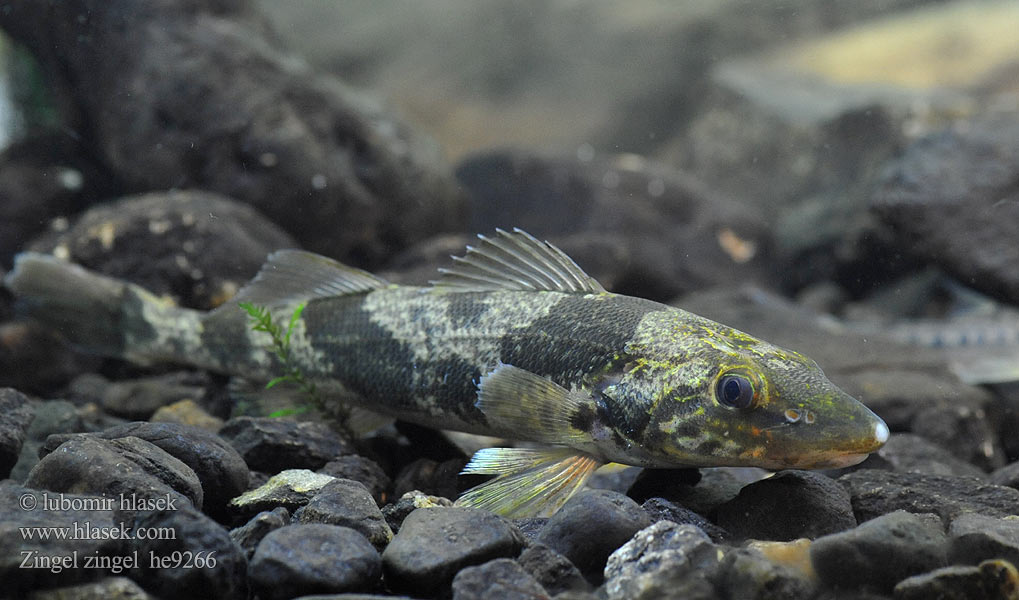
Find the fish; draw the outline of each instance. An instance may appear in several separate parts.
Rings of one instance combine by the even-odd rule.
[[[70,342],[93,352],[143,364],[173,362],[263,382],[281,374],[269,334],[252,328],[242,303],[267,307],[273,315],[294,316],[289,357],[329,404],[351,407],[429,427],[492,436],[521,443],[517,447],[481,448],[462,472],[496,476],[466,492],[455,502],[512,517],[553,515],[599,467],[612,462],[648,468],[752,466],[775,470],[837,468],[856,464],[884,444],[890,432],[881,418],[830,381],[812,359],[684,310],[650,300],[608,292],[560,249],[519,229],[495,231],[457,257],[427,286],[394,285],[372,274],[300,249],[273,252],[257,275],[229,301],[207,312],[178,307],[133,284],[110,278],[52,256],[28,252],[19,254],[4,283],[28,314],[60,330]]]

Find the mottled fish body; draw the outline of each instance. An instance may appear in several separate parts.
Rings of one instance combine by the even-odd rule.
[[[609,461],[648,467],[748,465],[769,468],[822,468],[854,464],[884,443],[889,430],[875,414],[831,383],[813,361],[702,317],[656,302],[607,292],[559,250],[520,231],[500,232],[459,258],[429,287],[395,286],[367,273],[303,251],[278,251],[234,300],[208,313],[167,306],[137,286],[106,278],[45,255],[21,254],[5,283],[38,316],[63,330],[72,341],[99,352],[141,362],[175,361],[265,382],[280,373],[268,334],[253,330],[240,302],[265,306],[285,318],[303,306],[290,341],[292,360],[332,401],[428,426],[541,443],[550,449],[486,449],[476,454],[466,472],[498,474],[498,478],[468,492],[459,502],[511,515],[549,514],[565,501],[597,467]]]

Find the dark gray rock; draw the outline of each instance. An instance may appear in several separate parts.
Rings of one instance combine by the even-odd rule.
[[[857,523],[848,492],[835,481],[821,474],[805,471],[782,471],[769,478],[751,484],[743,488],[737,497],[721,506],[718,511],[718,524],[736,537],[786,541],[806,537],[811,539],[855,527]]]
[[[360,482],[368,489],[376,503],[380,505],[384,504],[392,484],[391,480],[382,468],[375,461],[357,454],[353,454],[339,457],[329,462],[317,471],[341,479],[348,479]]]
[[[201,483],[204,494],[203,509],[214,516],[223,515],[228,501],[246,491],[249,481],[249,470],[237,451],[217,435],[197,427],[170,423],[133,422],[115,426],[93,435],[98,438],[112,440],[130,436],[142,439],[160,448],[187,465],[194,471]],[[65,436],[50,436],[40,452],[47,452],[61,443]]]
[[[745,482],[738,478],[729,469],[701,469],[701,479],[694,485],[679,485],[672,488],[662,497],[678,505],[710,518],[717,516],[718,508],[738,495],[741,489],[745,486]]]
[[[161,498],[178,499],[183,505],[189,502],[200,510],[203,500],[203,493],[200,481],[194,471],[181,461],[149,442],[131,436],[112,440],[99,439],[86,435],[71,439],[44,456],[27,477],[25,484],[30,487],[58,492],[85,493],[115,497],[121,495],[142,498]]]
[[[34,417],[34,410],[27,396],[11,388],[1,388],[0,393],[0,479],[6,478],[17,462],[26,437],[28,428]]]
[[[360,533],[346,527],[324,524],[297,524],[277,529],[269,533],[259,544],[249,566],[252,589],[258,596],[267,600],[286,600],[295,596],[309,594],[369,591],[378,585],[381,574],[381,559],[378,553]]]
[[[204,374],[190,371],[182,371],[137,379],[112,382],[104,389],[99,403],[107,412],[123,418],[138,420],[147,420],[160,408],[181,400],[203,400],[207,394],[208,376]]]
[[[681,524],[690,524],[696,526],[707,534],[713,542],[720,543],[733,537],[731,533],[709,521],[703,516],[663,498],[653,497],[643,503],[642,507],[648,515],[652,522],[666,520]]]
[[[968,477],[956,477],[910,473],[900,473],[871,469],[863,469],[842,476],[837,480],[849,491],[856,519],[861,522],[898,510],[904,510],[915,513],[936,513],[946,522],[965,512],[976,512],[990,516],[1003,517],[1015,514],[1019,503],[1019,490],[988,484],[979,479]]]
[[[285,470],[270,478],[262,485],[231,500],[229,508],[236,516],[249,517],[261,512],[283,507],[292,512],[307,504],[315,494],[327,484],[335,479],[330,476],[320,474],[304,469]]]
[[[75,133],[62,131],[28,137],[14,142],[0,154],[0,195],[4,200],[0,205],[0,263],[7,264],[23,243],[42,231],[51,219],[63,217],[117,192],[120,183],[96,159]],[[66,227],[66,220],[55,225]]]
[[[648,469],[644,469],[634,466],[627,466],[623,468],[616,467],[602,471],[601,468],[592,474],[585,483],[587,488],[596,489],[606,489],[616,491],[621,493],[625,493],[636,500],[633,495],[628,493],[642,475],[646,472],[655,470]]]
[[[936,263],[960,279],[983,291],[1014,303],[1019,303],[1019,262],[1015,258],[1014,235],[1019,226],[1019,191],[1015,184],[1019,171],[1019,126],[1012,115],[990,113],[947,130],[923,138],[912,144],[898,161],[892,164],[873,199],[874,211],[899,234],[895,237],[903,249]]]
[[[700,482],[702,475],[698,469],[688,468],[684,469],[646,469],[640,470],[639,474],[626,491],[627,495],[639,503],[643,503],[650,498],[655,497],[667,498],[679,491],[694,486]]]
[[[243,525],[230,530],[230,536],[243,550],[249,562],[254,554],[256,548],[263,538],[270,532],[290,524],[291,516],[288,510],[283,507],[278,507],[272,510],[260,512]]]
[[[115,576],[104,578],[92,583],[85,583],[46,590],[36,590],[29,596],[30,600],[160,600],[145,592],[139,584],[123,576]]]
[[[469,460],[465,458],[453,458],[441,462],[428,458],[420,458],[405,466],[395,477],[393,483],[394,494],[398,497],[410,491],[417,490],[429,495],[451,498],[457,498],[460,492],[459,483],[459,475]]]
[[[149,560],[140,560],[140,567],[132,570],[131,577],[143,584],[146,589],[158,596],[188,599],[216,598],[244,600],[248,594],[246,574],[248,566],[244,551],[233,540],[227,531],[206,515],[190,507],[184,506],[174,510],[162,510],[140,514],[133,520],[134,529],[145,528],[172,532],[172,536],[153,536],[133,542],[133,548]],[[190,564],[181,561],[180,557],[193,559]]]
[[[452,600],[487,600],[493,598],[512,600],[531,600],[548,597],[544,588],[529,573],[513,560],[508,558],[498,558],[477,566],[467,567],[459,571],[452,581]]]
[[[858,468],[882,469],[899,472],[911,472],[951,476],[965,476],[984,479],[988,476],[978,467],[961,459],[947,450],[918,435],[907,433],[893,433],[885,445],[869,456]]]
[[[779,564],[751,550],[740,548],[726,553],[721,565],[717,579],[722,597],[743,600],[782,600],[794,598],[811,598],[816,590],[818,584],[803,572],[785,565]]]
[[[388,504],[382,507],[381,511],[394,534],[398,532],[404,520],[410,513],[419,508],[451,507],[454,503],[447,498],[427,495],[419,491],[415,490],[403,494],[396,502]]]
[[[573,563],[590,582],[598,584],[602,581],[605,565],[609,555],[631,538],[634,534],[651,524],[649,517],[633,500],[619,493],[606,490],[587,490],[579,493],[568,501],[558,512],[553,515],[542,529],[537,540],[561,554]],[[591,527],[592,523],[597,523],[598,527]]]
[[[129,554],[123,539],[94,539],[90,536],[78,536],[86,539],[63,539],[55,534],[41,540],[38,536],[27,536],[21,531],[22,527],[63,528],[72,533],[76,523],[80,529],[87,523],[97,531],[119,531],[119,524],[107,498],[45,492],[20,486],[11,481],[0,481],[0,547],[5,548],[0,554],[0,578],[3,582],[3,594],[12,597],[22,597],[32,590],[91,581],[103,576],[105,571],[85,568],[84,559],[73,565],[74,552],[82,556],[123,557]],[[33,562],[27,563],[41,568],[21,568],[21,562],[30,556]]]
[[[536,544],[541,530],[549,521],[549,517],[525,517],[513,519],[513,523],[529,542]]]
[[[939,600],[995,600],[1014,597],[1019,587],[1019,574],[1014,565],[1004,560],[988,560],[977,566],[950,566],[905,579],[894,587],[895,600],[925,600],[935,598]]]
[[[932,515],[918,515],[902,511],[897,511],[866,522],[852,530],[821,537],[814,541],[810,549],[810,558],[821,581],[828,585],[851,588],[869,585],[888,592],[902,579],[947,565],[948,544],[939,519]]]
[[[136,11],[130,2],[93,5],[84,1],[48,6],[27,6],[4,13],[0,26],[35,55],[49,81],[77,121],[72,127],[87,134],[87,140],[128,190],[203,189],[230,196],[255,207],[297,237],[303,246],[341,259],[356,258],[367,267],[376,266],[380,258],[429,233],[442,231],[463,222],[465,207],[438,149],[363,95],[355,93],[334,78],[313,73],[305,63],[281,51],[266,21],[257,17],[251,2],[241,0],[208,4],[180,0]],[[112,109],[107,99],[125,89],[136,90]],[[60,27],[87,12],[91,17],[73,27]],[[75,47],[70,55],[53,49]]]
[[[1004,559],[1014,564],[1019,564],[1019,520],[1014,517],[1004,518],[996,518],[974,513],[965,513],[954,519],[949,527],[950,548],[949,557],[954,564],[976,564],[984,560],[999,558]]]
[[[359,482],[346,479],[334,479],[319,490],[304,507],[298,509],[293,517],[302,523],[322,523],[347,527],[359,532],[380,552],[393,539],[393,533],[367,488]]]
[[[30,471],[39,461],[39,454],[44,442],[50,435],[91,430],[78,408],[66,400],[51,400],[33,403],[34,417],[27,430],[26,435],[19,458],[10,475],[11,479],[23,481]]]
[[[65,338],[51,328],[36,321],[19,320],[0,323],[0,387],[12,387],[27,393],[45,397],[56,395],[71,379],[82,373],[98,367],[101,361],[99,357],[85,355],[72,349]],[[0,291],[0,298],[5,294]]]
[[[1006,458],[1000,442],[996,423],[992,420],[990,413],[995,412],[994,403],[988,395],[989,401],[978,403],[961,402],[949,403],[936,403],[916,412],[910,426],[912,432],[936,443],[962,460],[976,465],[983,470],[990,471],[1004,465]]]
[[[557,245],[609,290],[665,301],[690,290],[761,276],[769,233],[756,209],[711,190],[689,174],[631,155],[582,161],[574,157],[544,157],[530,153],[498,150],[470,157],[457,166],[457,176],[475,199],[473,230],[484,232],[512,224]],[[720,239],[719,231],[729,232]]]
[[[158,295],[171,296],[179,305],[206,310],[216,307],[228,299],[257,272],[269,253],[280,248],[298,246],[294,239],[251,207],[218,194],[195,190],[180,190],[130,196],[94,206],[77,217],[66,231],[44,235],[28,245],[28,249],[46,253],[58,252],[75,262],[100,273],[137,284]],[[158,400],[186,393],[186,389],[158,391],[136,383],[151,396],[145,406],[154,412]],[[112,407],[133,412],[123,397],[128,389],[110,389],[108,401]],[[128,418],[144,418],[149,415],[127,414]]]
[[[989,474],[988,479],[992,484],[996,485],[1009,487],[1019,489],[1019,461],[1009,464],[996,470]]]
[[[320,422],[298,422],[286,419],[265,417],[259,418],[243,416],[230,419],[219,432],[220,436],[231,444],[240,454],[250,469],[270,473],[277,473],[286,469],[319,469],[334,458],[354,452],[351,445],[342,435]]]
[[[692,525],[681,525],[668,521],[660,521],[637,533],[633,538],[610,555],[604,570],[606,595],[612,600],[646,599],[717,598],[712,580],[719,567],[719,551],[704,532]]]
[[[447,587],[459,570],[466,566],[481,564],[496,558],[511,558],[518,555],[523,545],[522,535],[505,520],[487,511],[460,507],[445,508],[423,508],[416,510],[406,517],[399,531],[382,555],[387,586],[421,595],[429,595]]]
[[[583,577],[579,570],[563,556],[543,544],[535,542],[528,545],[521,553],[516,562],[539,583],[549,595],[553,596],[569,590],[582,591],[591,589],[590,585]]]

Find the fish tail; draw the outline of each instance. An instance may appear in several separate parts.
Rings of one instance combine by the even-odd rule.
[[[13,270],[4,277],[4,284],[17,298],[19,310],[59,331],[71,343],[89,352],[145,364],[165,360],[190,363],[196,362],[188,354],[187,339],[197,335],[200,312],[176,307],[139,286],[102,275],[50,255],[31,252],[16,255]]]

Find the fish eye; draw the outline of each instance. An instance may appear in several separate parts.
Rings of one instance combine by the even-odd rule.
[[[753,385],[747,377],[741,375],[729,374],[719,378],[716,384],[715,393],[717,401],[721,404],[728,407],[736,409],[746,409],[753,405],[755,397],[755,393]]]

